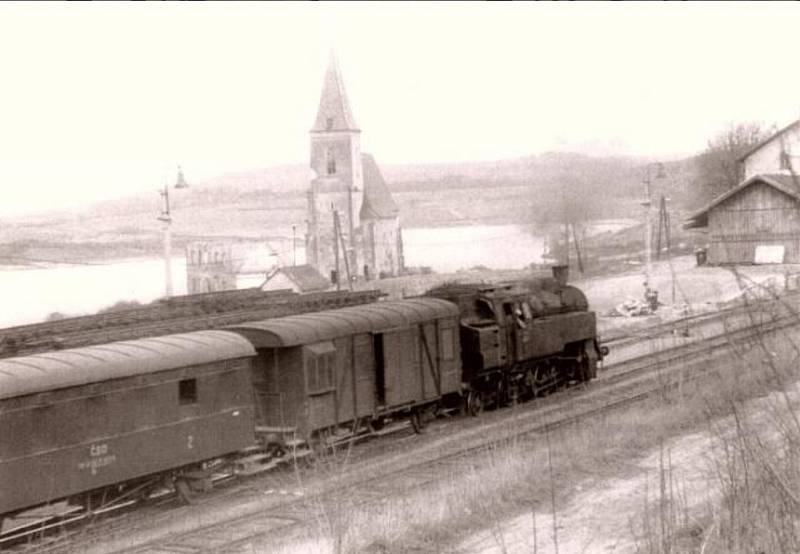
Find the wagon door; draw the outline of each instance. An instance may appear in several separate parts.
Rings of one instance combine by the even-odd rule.
[[[437,398],[441,395],[442,386],[441,363],[439,349],[439,342],[437,336],[435,322],[430,322],[419,326],[417,345],[415,346],[416,360],[420,367],[422,391],[422,399],[426,400]]]
[[[375,337],[382,337],[382,360],[377,359],[381,353],[376,348],[376,368],[383,367],[383,398],[387,407],[393,407],[421,400],[421,391],[420,370],[417,360],[413,329],[403,329],[385,332]],[[377,381],[380,385],[381,376],[377,375]]]
[[[335,361],[336,350],[332,342],[326,341],[303,346],[309,430],[314,430],[336,424],[336,398]]]
[[[353,368],[355,376],[354,404],[357,417],[363,417],[373,414],[376,404],[376,368],[373,343],[372,337],[368,334],[361,334],[353,337]]]

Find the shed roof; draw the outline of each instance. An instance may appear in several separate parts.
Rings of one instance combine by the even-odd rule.
[[[360,212],[360,219],[367,219],[393,218],[397,216],[399,212],[398,206],[394,201],[387,185],[373,156],[369,154],[362,154],[363,180],[364,189],[362,206]]]
[[[401,300],[381,302],[326,311],[245,323],[234,325],[227,328],[244,334],[257,348],[287,347],[318,342],[358,333],[387,330],[439,318],[457,316],[459,312],[457,305],[444,300],[433,298],[414,298]]]
[[[236,333],[224,331],[202,331],[112,343],[0,360],[0,399],[9,398],[98,382],[140,375],[228,359],[255,355],[254,347],[245,339]]]
[[[686,229],[703,227],[707,226],[707,216],[709,211],[716,206],[748,187],[756,183],[762,183],[772,187],[782,192],[799,201],[800,201],[800,182],[795,183],[795,179],[792,175],[786,174],[758,174],[742,182],[735,187],[718,196],[701,209],[691,214],[687,219],[683,226]]]

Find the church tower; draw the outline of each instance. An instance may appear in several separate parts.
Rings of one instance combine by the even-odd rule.
[[[323,84],[319,107],[314,125],[310,132],[310,166],[314,173],[308,193],[308,209],[309,217],[306,249],[308,262],[327,277],[337,270],[339,282],[346,287],[348,274],[354,276],[359,273],[360,251],[358,234],[363,197],[363,172],[360,145],[360,133],[351,111],[336,58],[331,54]]]

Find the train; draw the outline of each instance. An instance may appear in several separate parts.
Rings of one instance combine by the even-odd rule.
[[[120,502],[147,497],[156,489],[173,491],[188,501],[196,491],[208,489],[224,466],[240,473],[256,472],[278,460],[321,449],[408,420],[417,432],[439,413],[460,410],[476,417],[483,409],[529,399],[570,383],[591,381],[607,351],[598,338],[595,315],[581,290],[567,284],[564,268],[554,268],[553,275],[503,284],[444,284],[419,296],[235,324],[223,329],[190,332],[82,347],[0,360],[0,523],[34,507],[57,504],[90,513]]]

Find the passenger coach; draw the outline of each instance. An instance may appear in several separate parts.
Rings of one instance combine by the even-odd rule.
[[[95,346],[0,360],[0,519],[22,509],[66,498],[93,509],[100,500],[145,489],[149,483],[160,483],[197,468],[200,462],[231,453],[253,444],[253,405],[249,378],[254,349],[248,341],[234,332],[204,331]]]
[[[258,352],[252,378],[256,401],[256,432],[268,443],[284,445],[290,442],[309,442],[320,435],[339,436],[356,432],[365,426],[381,427],[388,416],[409,415],[416,428],[424,424],[426,413],[437,407],[441,398],[459,391],[461,384],[457,306],[444,300],[431,298],[414,298],[352,307],[235,325],[229,328],[249,339]]]

